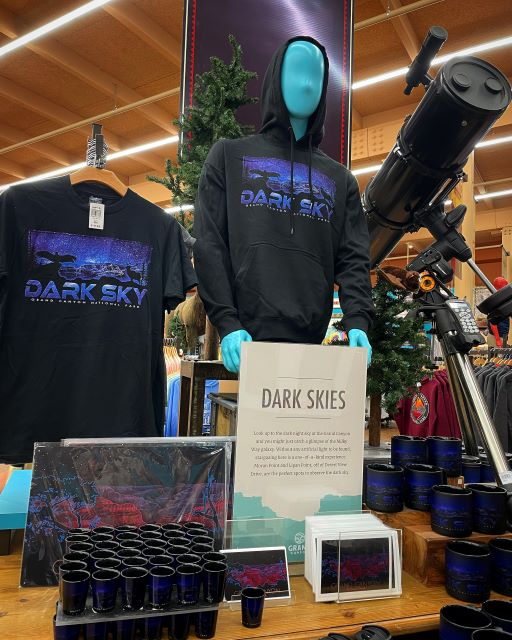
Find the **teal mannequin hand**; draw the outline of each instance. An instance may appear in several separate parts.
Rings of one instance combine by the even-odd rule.
[[[350,347],[363,347],[367,348],[367,366],[369,367],[371,363],[372,357],[372,348],[370,344],[366,333],[359,329],[351,329],[348,333]]]
[[[221,342],[222,357],[225,368],[229,371],[235,373],[239,373],[240,363],[241,342],[252,342],[252,336],[244,330],[237,330],[226,335]]]

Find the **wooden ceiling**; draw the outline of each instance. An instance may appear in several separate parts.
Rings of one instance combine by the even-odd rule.
[[[182,30],[183,0],[114,0],[103,7],[50,34],[0,59],[0,149],[109,110],[179,86]],[[356,28],[354,39],[354,81],[409,64],[430,25],[439,23],[449,31],[449,39],[444,48],[445,53],[512,34],[512,0],[441,0],[392,20],[387,19],[364,29]],[[0,154],[0,185],[84,160],[86,135],[91,127],[87,126],[30,146]],[[106,138],[112,150],[124,149],[170,135],[173,131],[172,120],[178,116],[178,95],[104,120]],[[400,120],[405,113],[412,111],[422,96],[421,88],[408,97],[403,94],[403,79],[397,79],[353,91],[354,128],[359,129]],[[0,0],[0,45],[84,4],[85,0]],[[175,144],[111,162],[111,167],[124,181],[159,203],[167,203],[167,191],[145,182],[146,174],[161,174],[165,158],[175,156]],[[476,150],[477,182],[503,181],[480,190],[512,189],[512,143]],[[355,0],[355,24],[401,6],[411,4],[411,0]],[[484,58],[497,66],[512,79],[512,46],[480,54]],[[512,208],[512,197],[483,201],[477,205],[477,213]],[[354,166],[366,166],[382,159],[383,155],[355,162]],[[512,124],[499,128],[499,136],[512,134]],[[491,229],[478,234],[487,242]],[[360,176],[362,189],[371,176]]]

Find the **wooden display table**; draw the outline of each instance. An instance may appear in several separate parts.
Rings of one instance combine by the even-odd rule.
[[[317,640],[333,630],[352,633],[369,623],[383,625],[394,635],[407,634],[438,629],[439,609],[445,604],[458,602],[448,596],[443,587],[427,587],[405,574],[403,582],[403,594],[401,598],[355,602],[340,605],[333,603],[315,603],[310,587],[303,578],[292,578],[292,588],[295,593],[295,604],[285,607],[266,608],[262,626],[257,629],[245,629],[240,623],[240,611],[221,610],[215,639],[221,640],[263,639],[272,640]],[[13,547],[13,555],[0,557],[0,640],[53,640],[52,622],[57,596],[57,588],[19,588],[21,535],[17,534]]]

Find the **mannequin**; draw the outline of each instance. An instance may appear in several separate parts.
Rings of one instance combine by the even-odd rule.
[[[302,139],[306,133],[309,118],[317,109],[322,93],[324,73],[324,59],[321,51],[311,42],[298,40],[290,44],[284,56],[281,78],[282,95],[289,114],[291,126],[296,140]],[[250,334],[244,329],[229,333],[221,342],[222,356],[225,367],[230,371],[239,372],[241,344],[246,341],[252,341]],[[371,362],[371,355],[372,351],[366,333],[358,329],[351,329],[349,333],[349,347],[365,347],[368,351],[368,366]]]
[[[350,203],[347,207],[358,220],[350,228],[358,227],[357,238],[340,237],[347,242],[346,254],[354,253],[353,263],[341,265],[333,254],[334,240],[323,249],[320,242],[327,242],[328,225],[311,224],[311,220],[333,223],[339,208],[331,209],[339,183],[317,169],[318,162],[330,163],[327,169],[336,179],[345,177],[346,170],[326,157],[316,147],[323,134],[328,63],[324,48],[311,38],[296,38],[291,40],[275,54],[266,75],[262,100],[264,124],[259,135],[235,141],[219,141],[212,149],[203,170],[196,207],[196,261],[201,293],[209,316],[219,329],[224,366],[233,373],[239,371],[241,343],[255,340],[320,343],[325,333],[327,315],[332,308],[332,287],[327,287],[331,275],[315,280],[318,266],[309,259],[309,254],[318,254],[317,262],[336,261],[335,270],[352,272],[358,282],[352,294],[348,275],[344,292],[356,326],[348,327],[349,345],[368,348],[368,365],[371,360],[371,349],[366,332],[373,309],[364,241],[359,247],[359,239],[367,234],[366,223],[360,207],[359,193],[354,179],[349,177]],[[236,242],[233,234],[224,235],[230,224],[229,209],[226,220],[211,203],[221,197],[229,201],[229,172],[226,168],[228,161],[243,157],[242,184],[241,203],[248,207],[248,223],[255,226],[250,235],[246,224],[239,230],[240,240]],[[288,289],[301,286],[282,270],[293,270],[299,279],[311,272],[310,297],[305,291],[299,303],[306,308],[304,314],[294,308],[296,300],[269,301],[273,292],[260,289],[273,289],[271,278],[279,288],[281,276],[291,278]],[[231,262],[233,277],[226,273],[224,289],[220,288],[218,280],[212,282],[213,271],[226,265],[227,253],[247,242],[237,267]],[[242,324],[242,306],[255,307],[245,312],[245,323],[250,323],[261,314],[263,321],[255,327],[257,336]],[[281,212],[279,217],[260,217],[252,207]],[[311,231],[318,230],[322,237],[317,246],[308,247]],[[262,137],[268,149],[262,159],[260,147],[243,148],[259,142]],[[300,315],[301,330],[288,326]],[[261,305],[255,304],[248,296],[261,296]],[[319,285],[324,290],[316,305],[315,298]],[[233,214],[233,225],[239,224],[240,214]],[[320,312],[322,316],[323,333],[316,317]],[[233,143],[242,148],[230,151],[227,146]],[[355,309],[358,298],[361,302],[361,315]],[[297,257],[302,252],[306,257],[303,265]],[[274,267],[276,250],[280,252]],[[322,311],[308,309],[308,304]],[[212,311],[219,319],[216,324]],[[226,292],[228,283],[232,293]],[[280,153],[276,159],[276,146]],[[285,230],[289,218],[289,231]]]

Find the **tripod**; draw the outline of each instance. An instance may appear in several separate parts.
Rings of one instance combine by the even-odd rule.
[[[453,270],[449,262],[453,257],[463,261],[480,277],[492,294],[479,308],[493,319],[505,317],[511,312],[512,293],[509,289],[497,291],[471,258],[471,250],[457,228],[463,220],[467,208],[460,205],[446,216],[440,206],[422,212],[417,218],[418,223],[428,228],[437,240],[413,260],[406,268],[423,273],[419,292],[416,297],[422,305],[417,311],[432,321],[433,329],[440,343],[446,365],[452,393],[466,451],[470,455],[478,456],[478,436],[486,452],[498,483],[507,489],[509,496],[509,507],[512,512],[512,474],[486,403],[474,374],[468,354],[472,348],[485,342],[477,327],[471,308],[467,302],[459,299],[444,285],[453,278]]]

